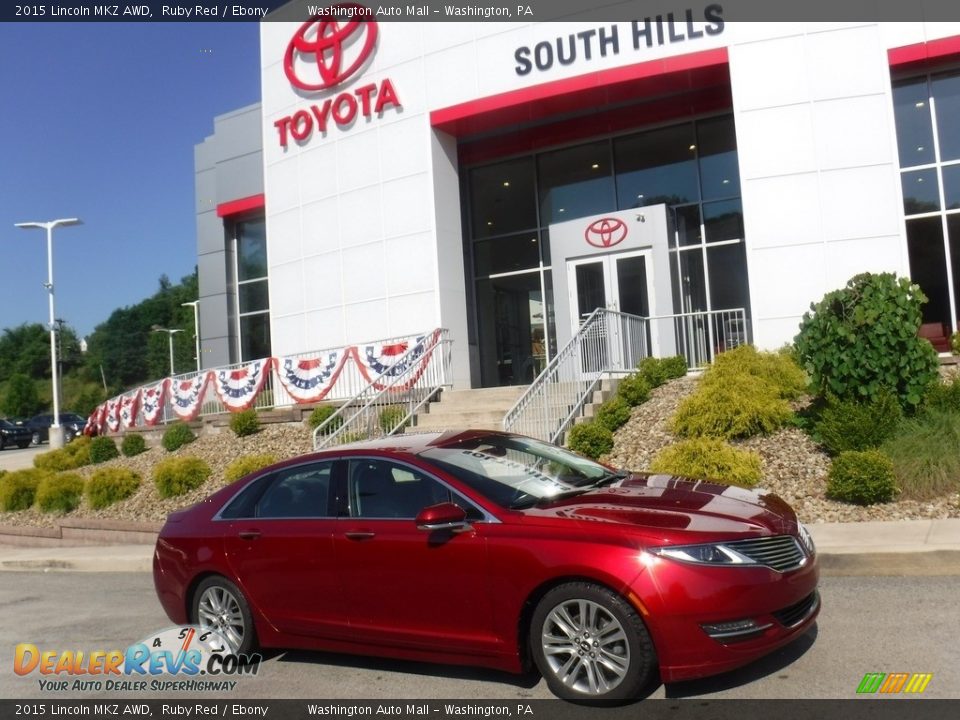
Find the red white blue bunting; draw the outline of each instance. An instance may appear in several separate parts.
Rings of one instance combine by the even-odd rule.
[[[391,386],[391,390],[400,391],[407,390],[415,384],[425,370],[433,350],[440,335],[439,331],[429,334],[416,337],[413,343],[405,341],[369,344],[352,348],[354,358],[365,380],[373,385],[379,391],[390,385],[390,381],[406,372],[414,365],[420,364],[412,377],[405,382]],[[382,377],[383,383],[379,382]]]
[[[253,405],[272,366],[272,358],[250,362],[245,366],[231,370],[221,370],[212,372],[215,391],[225,406],[232,412],[237,412],[248,409]]]
[[[105,422],[107,429],[111,432],[118,432],[120,428],[120,403],[121,397],[119,397],[108,400],[106,404],[107,408]]]
[[[100,434],[102,424],[101,419],[103,412],[105,412],[105,403],[95,408],[89,417],[82,431],[85,436],[95,436]]]
[[[171,405],[174,413],[182,420],[190,421],[196,418],[201,407],[210,373],[205,372],[186,380],[178,380],[170,379],[169,388]]]
[[[141,398],[141,412],[145,426],[153,426],[157,424],[162,416],[167,388],[170,379],[165,379],[155,384],[143,388]]]
[[[302,359],[295,356],[276,359],[277,374],[282,385],[290,396],[300,403],[320,402],[330,391],[339,377],[349,354],[349,348],[327,353],[321,357]]]
[[[141,396],[141,389],[138,389],[130,394],[121,396],[119,404],[119,415],[121,424],[124,429],[129,429],[135,425]]]

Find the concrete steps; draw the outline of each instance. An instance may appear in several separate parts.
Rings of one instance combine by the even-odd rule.
[[[443,390],[439,401],[430,404],[427,412],[418,415],[414,429],[419,431],[455,429],[470,429],[501,430],[504,415],[515,403],[526,389],[526,385],[506,387],[462,390]]]

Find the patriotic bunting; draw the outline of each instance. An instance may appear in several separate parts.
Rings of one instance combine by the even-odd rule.
[[[177,380],[171,379],[168,385],[173,412],[182,420],[188,421],[197,418],[202,403],[210,373],[203,372],[190,379],[184,380]]]
[[[110,432],[118,432],[120,428],[120,403],[122,396],[108,400],[106,404],[107,408],[106,416],[105,420],[106,426]]]
[[[281,383],[291,397],[299,403],[319,402],[327,395],[337,381],[349,354],[348,348],[327,353],[323,356],[309,359],[299,359],[295,356],[276,359],[277,374]]]
[[[389,380],[400,376],[414,365],[419,363],[419,367],[412,377],[402,384],[393,385],[390,390],[401,391],[411,388],[422,375],[439,335],[439,330],[429,335],[418,336],[412,346],[408,341],[388,343],[377,343],[352,348],[354,357],[365,380],[371,383],[378,390],[382,390],[390,384]],[[385,378],[389,381],[382,384],[373,378]]]
[[[123,428],[128,429],[134,426],[136,419],[140,401],[141,393],[139,387],[136,391],[128,395],[124,395],[120,397],[119,410],[119,416]]]
[[[144,424],[148,426],[155,426],[162,416],[166,392],[169,381],[167,378],[153,385],[143,388],[141,399],[141,410]]]
[[[220,370],[212,372],[215,390],[223,404],[232,412],[237,412],[248,409],[253,405],[260,390],[272,366],[272,357],[264,360],[257,360],[241,368]]]

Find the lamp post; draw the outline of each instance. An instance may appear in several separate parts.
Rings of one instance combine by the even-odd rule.
[[[154,325],[151,329],[155,332],[164,332],[168,333],[169,356],[170,364],[170,373],[171,377],[175,375],[174,364],[173,334],[184,331],[181,329],[172,329],[160,327],[159,325]]]
[[[198,375],[201,371],[201,357],[200,348],[199,325],[199,314],[198,312],[199,300],[183,302],[180,306],[192,306],[194,315],[194,328],[195,350],[196,367]]]
[[[16,227],[27,229],[46,229],[47,247],[48,281],[44,285],[48,291],[49,303],[49,323],[53,396],[53,420],[49,433],[49,444],[52,449],[63,448],[63,434],[59,419],[60,414],[57,363],[57,350],[54,303],[53,266],[52,238],[54,227],[82,224],[78,218],[63,218],[45,222],[33,222],[15,223]]]

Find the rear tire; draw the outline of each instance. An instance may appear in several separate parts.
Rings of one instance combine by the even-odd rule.
[[[248,604],[243,594],[235,584],[221,576],[211,576],[202,581],[194,592],[191,617],[193,622],[205,630],[214,630],[224,637],[230,644],[233,652],[240,654],[248,653],[257,647],[256,634]]]
[[[561,699],[581,701],[620,701],[635,698],[653,678],[656,666],[656,654],[646,627],[632,606],[623,598],[608,589],[591,583],[576,582],[562,585],[547,592],[534,611],[530,627],[529,646],[534,661],[553,693]]]
[[[32,435],[31,441],[33,445],[38,446],[41,444],[40,433],[36,430]]]
[[[26,449],[30,445],[30,441],[21,441],[17,443],[18,448],[22,449]]]

